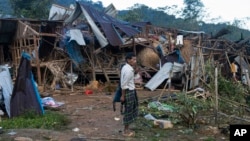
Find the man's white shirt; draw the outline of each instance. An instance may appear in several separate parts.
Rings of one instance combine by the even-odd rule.
[[[134,78],[134,70],[132,66],[131,66],[127,63],[122,67],[121,74],[121,78],[120,83],[121,81],[121,87],[123,90],[126,89],[133,90],[135,89]]]

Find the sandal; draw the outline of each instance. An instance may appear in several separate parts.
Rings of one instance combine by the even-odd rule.
[[[135,136],[135,132],[131,131],[130,131],[126,133],[123,133],[123,136],[127,137],[131,137]]]

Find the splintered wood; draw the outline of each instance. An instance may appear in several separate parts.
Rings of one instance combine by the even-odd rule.
[[[47,62],[46,65],[49,70],[50,70],[53,75],[53,79],[51,85],[49,86],[53,89],[55,89],[56,83],[58,83],[62,84],[62,85],[64,88],[67,87],[66,83],[64,81],[64,75],[65,77],[64,73],[66,65],[68,62],[68,60],[55,60],[53,61]]]

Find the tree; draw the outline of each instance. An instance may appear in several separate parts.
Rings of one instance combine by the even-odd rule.
[[[127,10],[126,14],[120,16],[119,18],[125,21],[132,22],[138,22],[143,21],[143,16],[145,15],[144,11],[145,13],[145,9],[148,9],[148,7],[142,4],[134,4],[134,6],[130,7],[128,11]]]
[[[202,19],[204,16],[204,4],[199,0],[184,0],[184,8],[182,12],[182,17],[183,17],[185,21],[189,22],[192,27],[190,28],[194,29],[197,29],[199,25],[199,22],[203,20]]]
[[[14,12],[14,15],[18,17],[32,18],[37,19],[47,19],[49,13],[50,7],[54,0],[10,0],[10,3],[12,8]]]
[[[12,13],[10,6],[10,2],[8,1],[2,1],[0,0],[0,15],[3,14],[1,15],[10,14]]]
[[[182,17],[183,15],[184,19],[189,20],[193,20],[197,21],[201,20],[204,14],[204,4],[199,0],[184,0],[184,8],[182,13]]]

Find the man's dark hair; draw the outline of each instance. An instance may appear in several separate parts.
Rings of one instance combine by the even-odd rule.
[[[132,59],[132,57],[136,57],[134,53],[132,52],[130,52],[126,54],[126,58],[125,58],[127,62],[128,59]]]

